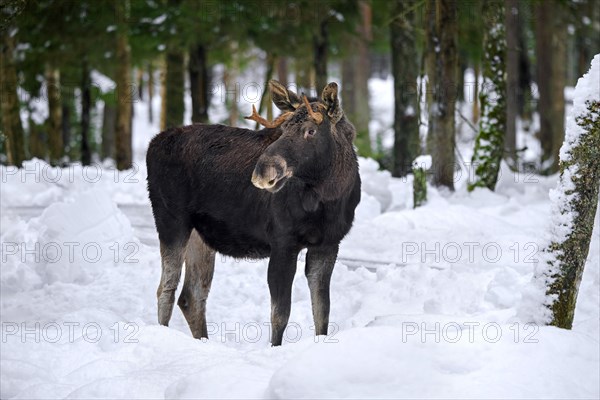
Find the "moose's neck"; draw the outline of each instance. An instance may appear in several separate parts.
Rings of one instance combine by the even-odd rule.
[[[323,182],[314,189],[324,201],[330,201],[338,199],[349,193],[353,188],[358,170],[358,163],[356,154],[352,145],[342,134],[334,134],[334,146],[331,169],[330,172]]]

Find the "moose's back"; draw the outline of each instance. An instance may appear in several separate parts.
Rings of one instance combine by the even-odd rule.
[[[147,153],[148,183],[149,195],[161,242],[169,243],[179,239],[169,226],[173,226],[173,220],[197,229],[207,244],[223,254],[239,257],[263,258],[269,255],[270,249],[265,234],[268,222],[266,215],[270,194],[258,189],[251,184],[252,171],[260,154],[276,139],[274,130],[268,129],[256,131],[219,125],[207,125],[198,124],[179,128],[173,128],[158,134],[151,142]]]

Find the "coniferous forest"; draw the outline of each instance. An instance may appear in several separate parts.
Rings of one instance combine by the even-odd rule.
[[[259,113],[273,114],[265,82],[274,78],[303,92],[320,92],[329,76],[340,82],[345,110],[356,127],[359,155],[372,157],[398,177],[410,172],[413,159],[421,153],[433,153],[441,164],[455,161],[454,142],[460,133],[454,125],[468,124],[478,136],[474,161],[482,161],[474,185],[493,188],[500,158],[516,168],[526,167],[547,175],[558,171],[558,152],[564,136],[565,93],[587,69],[592,56],[600,51],[599,8],[595,1],[351,1],[223,1],[43,1],[7,0],[2,5],[2,76],[4,100],[2,111],[2,163],[14,166],[34,157],[59,165],[113,159],[121,170],[132,164],[131,129],[134,103],[160,97],[160,113],[149,110],[147,119],[159,121],[160,129],[192,122],[240,124],[249,112],[245,104],[256,102]],[[372,77],[391,77],[394,82],[394,117],[390,126],[372,127],[369,98],[378,96],[367,85]],[[517,128],[530,133],[540,144],[539,159],[525,159],[517,141]],[[449,109],[442,117],[431,116],[430,107],[439,104]],[[419,141],[419,130],[427,130],[430,122],[433,126],[426,144]],[[221,103],[222,112],[210,114],[212,103]],[[451,187],[448,176],[439,175],[439,184]],[[490,118],[499,123],[488,124]]]

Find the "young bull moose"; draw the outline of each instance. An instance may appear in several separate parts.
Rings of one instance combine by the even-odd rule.
[[[205,310],[214,270],[215,252],[238,258],[270,258],[268,269],[268,284],[271,297],[271,343],[279,346],[290,315],[292,285],[299,251],[306,248],[306,274],[311,296],[313,316],[317,335],[327,335],[330,306],[329,286],[340,242],[350,229],[361,193],[357,159],[352,143],[355,136],[355,128],[345,117],[338,100],[336,83],[331,83],[324,89],[320,100],[303,98],[273,80],[269,85],[274,103],[284,113],[272,122],[262,118],[254,110],[249,118],[266,127],[259,131],[216,125],[195,125],[170,129],[159,134],[151,141],[147,154],[148,182],[149,195],[159,236],[162,262],[162,275],[157,292],[159,324],[169,325],[184,258],[186,264],[184,284],[178,303],[195,338],[207,337]]]

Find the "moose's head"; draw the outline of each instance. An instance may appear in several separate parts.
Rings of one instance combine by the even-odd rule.
[[[355,129],[345,118],[338,99],[338,87],[336,83],[329,83],[324,89],[320,99],[310,99],[305,96],[300,97],[275,80],[270,80],[269,87],[274,104],[284,113],[271,122],[259,116],[254,108],[251,116],[245,118],[253,120],[268,128],[278,128],[282,130],[281,136],[267,148],[258,160],[252,175],[252,183],[257,187],[274,193],[280,190],[292,176],[311,186],[317,186],[330,176],[339,153],[347,155],[354,154],[352,142],[355,136]]]

